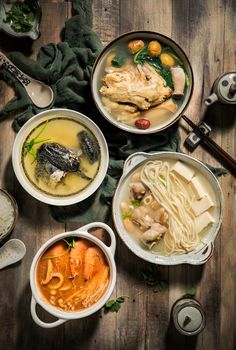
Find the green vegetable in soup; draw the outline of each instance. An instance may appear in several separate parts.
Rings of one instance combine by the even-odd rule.
[[[151,57],[148,53],[147,46],[144,46],[134,57],[134,63],[138,64],[142,64],[146,62],[148,63],[156,69],[159,74],[163,77],[166,82],[167,85],[171,88],[173,88],[173,84],[172,77],[170,70],[164,68],[162,64],[159,56],[155,57]]]
[[[140,200],[133,198],[131,199],[131,203],[134,207],[138,207],[141,206],[141,200]]]
[[[11,6],[10,10],[6,12],[6,18],[4,21],[5,23],[9,23],[12,29],[16,32],[29,32],[33,27],[34,22],[35,18],[35,12],[31,5],[29,1],[24,1],[26,2],[17,2]]]
[[[120,56],[115,56],[112,60],[112,65],[115,67],[121,68],[119,67],[123,66],[125,59],[124,57]]]

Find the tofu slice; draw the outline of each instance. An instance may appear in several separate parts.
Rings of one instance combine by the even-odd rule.
[[[196,176],[192,178],[191,183],[191,187],[197,200],[203,198],[205,196],[207,196],[207,193],[203,185],[199,176]]]
[[[192,208],[195,215],[196,216],[198,216],[209,209],[210,208],[214,206],[214,204],[211,198],[207,195],[205,196],[199,200],[193,202],[192,204]]]
[[[196,218],[196,230],[198,234],[209,225],[215,222],[214,218],[210,215],[208,211],[206,211],[197,217]]]
[[[194,171],[191,167],[187,166],[182,162],[181,161],[177,161],[174,165],[171,170],[172,171],[179,175],[184,181],[189,182],[190,182],[194,175]]]

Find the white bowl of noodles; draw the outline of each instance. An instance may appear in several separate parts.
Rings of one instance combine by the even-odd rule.
[[[124,165],[123,174],[118,184],[113,200],[113,219],[117,231],[123,241],[131,251],[141,258],[152,263],[163,265],[175,265],[185,263],[196,265],[205,263],[212,255],[215,239],[219,230],[222,220],[223,195],[218,180],[206,165],[194,158],[181,153],[169,152],[146,153],[138,152],[128,157]]]

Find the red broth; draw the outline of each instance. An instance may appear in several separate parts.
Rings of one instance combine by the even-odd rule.
[[[52,245],[43,255],[38,262],[36,274],[37,278],[37,283],[40,291],[45,300],[53,306],[65,311],[80,311],[94,304],[103,296],[107,289],[110,277],[110,269],[106,257],[100,248],[88,240],[72,237],[70,237],[65,240],[61,240]]]

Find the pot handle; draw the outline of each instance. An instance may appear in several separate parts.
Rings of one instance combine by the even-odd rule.
[[[33,319],[36,324],[43,328],[53,328],[58,326],[67,321],[63,319],[58,319],[57,321],[49,323],[44,322],[41,320],[39,318],[36,311],[36,301],[32,295],[31,302],[31,315]]]
[[[216,93],[215,92],[213,93],[208,97],[205,99],[205,105],[209,106],[210,105],[217,101],[218,99],[218,97]]]
[[[107,224],[100,222],[94,222],[83,226],[78,229],[80,231],[84,231],[88,234],[91,235],[88,231],[92,228],[102,228],[108,232],[110,236],[111,242],[110,246],[108,247],[111,251],[113,255],[115,254],[116,244],[116,240],[115,235],[113,231]]]
[[[125,160],[123,170],[123,175],[125,175],[137,165],[148,158],[149,156],[149,154],[144,152],[137,152],[133,154],[132,154]]]
[[[195,254],[194,253],[192,257],[189,261],[185,261],[189,264],[196,265],[200,265],[205,263],[209,260],[213,253],[214,246],[212,242],[202,248],[200,251]]]

